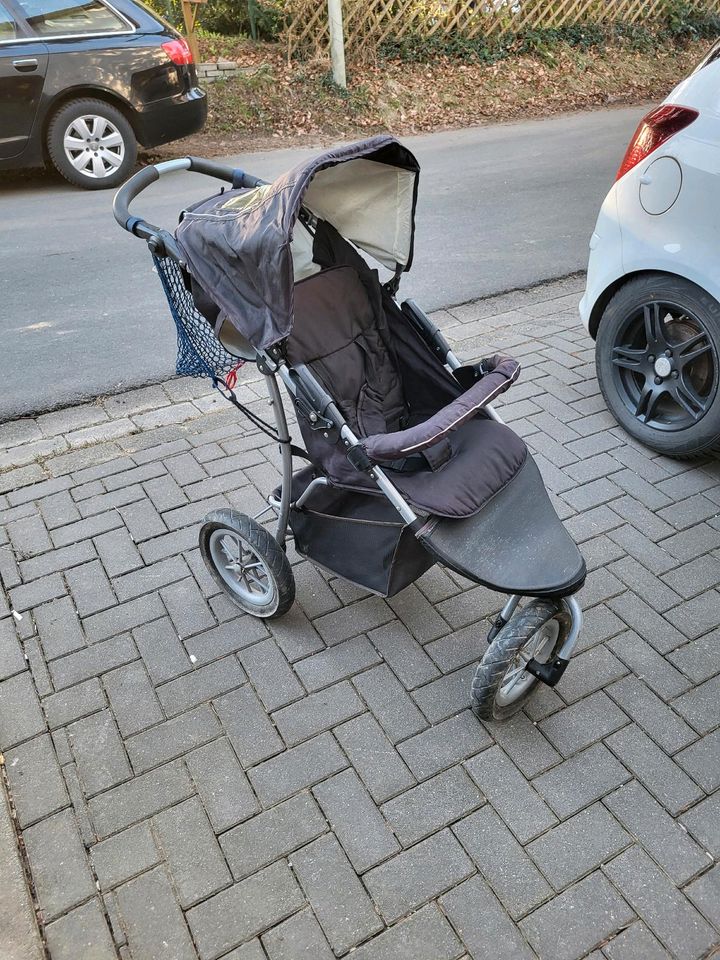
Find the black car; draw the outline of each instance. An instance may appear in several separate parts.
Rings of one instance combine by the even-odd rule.
[[[126,179],[136,162],[137,142],[149,148],[186,136],[203,128],[207,110],[205,94],[197,85],[197,74],[188,45],[182,37],[141,3],[123,0],[0,0],[0,169],[38,166],[50,161],[69,182],[90,189],[115,187]]]

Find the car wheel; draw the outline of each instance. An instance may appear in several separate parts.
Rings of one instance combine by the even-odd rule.
[[[47,146],[50,157],[58,172],[72,184],[87,189],[103,189],[117,187],[126,180],[134,167],[137,156],[137,145],[131,125],[123,114],[113,106],[97,99],[74,100],[60,108],[51,119],[47,134]]]
[[[596,362],[599,384],[608,407],[621,426],[633,437],[653,450],[671,457],[690,458],[720,450],[720,304],[698,286],[684,279],[667,275],[649,274],[630,280],[612,298],[602,316],[596,340]]]

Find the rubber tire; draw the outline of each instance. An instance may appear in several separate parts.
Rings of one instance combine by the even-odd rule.
[[[676,302],[692,311],[703,322],[714,345],[716,355],[720,360],[720,304],[701,288],[685,279],[663,274],[647,274],[628,281],[611,299],[602,316],[596,338],[596,366],[599,385],[608,408],[618,422],[629,435],[652,450],[669,457],[689,459],[720,452],[720,388],[717,392],[710,410],[698,423],[679,431],[660,431],[639,423],[626,408],[613,381],[612,370],[612,352],[619,331],[629,314],[650,300],[665,299]]]
[[[552,655],[557,655],[569,631],[569,618],[558,602],[536,599],[517,611],[489,646],[475,673],[471,686],[472,708],[475,715],[484,720],[506,720],[518,713],[541,681],[536,679],[518,700],[505,706],[499,706],[496,702],[496,694],[510,666],[521,648],[545,623],[557,616],[560,620],[560,630]]]
[[[201,555],[211,575],[229,598],[244,612],[261,619],[276,619],[285,614],[293,604],[295,597],[295,582],[291,566],[285,553],[273,536],[264,527],[248,516],[228,508],[222,508],[207,515],[199,534],[199,544]],[[239,597],[230,590],[215,565],[209,549],[210,534],[219,529],[227,529],[237,534],[251,546],[264,562],[267,572],[274,582],[276,603],[271,602],[262,607],[243,603]]]
[[[84,98],[71,101],[60,108],[52,117],[48,126],[46,142],[50,158],[57,171],[71,184],[89,190],[112,189],[124,183],[134,168],[137,158],[137,145],[133,129],[124,114],[114,106],[98,99]],[[123,138],[125,145],[125,156],[122,163],[112,175],[102,179],[93,179],[85,176],[76,170],[67,159],[63,147],[64,132],[71,121],[82,115],[91,113],[104,117],[115,125]]]

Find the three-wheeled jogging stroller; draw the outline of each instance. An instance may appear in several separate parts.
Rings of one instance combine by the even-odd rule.
[[[148,242],[178,329],[178,373],[205,374],[259,427],[279,441],[283,483],[267,500],[278,516],[274,538],[256,519],[225,508],[208,515],[199,535],[202,554],[213,577],[241,609],[257,617],[277,617],[289,610],[295,595],[293,572],[284,549],[289,525],[297,552],[327,570],[384,597],[395,595],[437,562],[509,598],[492,627],[472,685],[473,706],[479,717],[501,719],[514,714],[539,680],[553,687],[563,674],[579,634],[583,615],[574,596],[586,575],[584,560],[554,511],[537,468],[523,441],[503,423],[490,402],[514,382],[521,368],[507,356],[462,365],[436,327],[413,301],[396,302],[399,279],[412,260],[419,167],[411,152],[387,135],[328,151],[268,184],[238,170],[193,157],[143,168],[117,194],[113,210],[120,225]],[[163,173],[186,169],[216,177],[232,186],[183,211],[175,236],[129,213],[128,203]],[[233,389],[236,365],[253,360],[267,380],[275,428],[239,402]],[[276,378],[283,380],[294,406],[305,450],[292,444]],[[390,275],[384,285],[364,254]],[[308,463],[292,472],[296,456]]]

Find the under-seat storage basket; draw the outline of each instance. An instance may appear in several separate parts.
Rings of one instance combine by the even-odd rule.
[[[382,497],[353,492],[330,486],[316,488],[301,509],[290,509],[290,523],[297,551],[322,567],[381,596],[392,596],[414,581],[435,563],[433,558],[420,544],[412,531],[402,520],[393,506]]]

